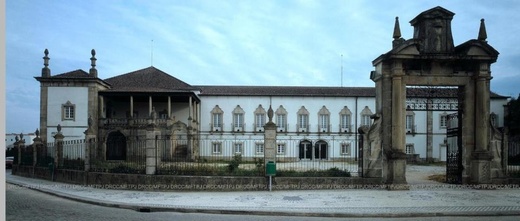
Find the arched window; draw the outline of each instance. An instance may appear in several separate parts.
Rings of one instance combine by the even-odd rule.
[[[365,106],[361,113],[361,125],[371,126],[371,119],[370,117],[374,114],[372,112],[368,106]]]
[[[217,105],[216,105],[211,112],[211,131],[217,131],[215,132],[222,131],[223,129],[223,113],[224,113],[221,108]]]
[[[244,131],[245,124],[244,121],[244,116],[245,112],[244,111],[240,106],[241,105],[237,105],[237,106],[233,111],[233,123],[232,127],[234,132],[239,132]]]
[[[254,113],[255,117],[255,128],[252,128],[256,131],[263,131],[263,128],[266,122],[266,112],[262,106],[263,105],[259,105],[255,111]]]
[[[282,132],[286,132],[288,128],[287,121],[287,112],[283,106],[281,104],[280,106],[276,111],[276,119],[277,131]]]
[[[297,132],[308,132],[309,130],[309,113],[303,105],[298,112],[297,115],[298,117],[297,122]]]
[[[343,106],[345,107],[340,111],[339,115],[340,119],[340,124],[339,126],[340,130],[338,131],[343,132],[347,133],[351,131],[352,126],[351,128],[352,123],[351,122],[351,117],[352,113],[351,112],[347,106]]]
[[[109,133],[106,144],[106,159],[109,160],[126,160],[126,138],[121,132],[118,131]]]
[[[330,113],[326,107],[324,106],[323,106],[318,113],[319,124],[318,125],[318,132],[330,132]]]

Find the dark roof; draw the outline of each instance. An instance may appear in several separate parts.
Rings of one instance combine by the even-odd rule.
[[[77,70],[76,70],[60,74],[53,76],[50,77],[52,78],[95,78],[91,76],[86,72],[80,69],[79,69]]]
[[[315,96],[319,97],[324,96],[324,97],[335,96],[347,96],[370,97],[375,96],[375,88],[371,87],[319,87],[297,86],[205,86],[197,85],[201,90],[200,96]]]
[[[200,93],[201,96],[297,96],[320,97],[335,97],[339,96],[360,97],[375,97],[375,87],[321,87],[277,86],[208,86],[198,85],[194,87],[200,88],[201,92]],[[434,88],[435,92],[427,88],[407,88],[407,97],[431,97],[444,98],[457,97],[457,88]],[[497,94],[493,92],[490,92],[490,98],[509,98]]]
[[[197,89],[186,83],[156,68],[152,66],[150,67],[106,79],[105,78],[105,82],[109,83],[112,87],[108,92],[183,92],[192,91]]]

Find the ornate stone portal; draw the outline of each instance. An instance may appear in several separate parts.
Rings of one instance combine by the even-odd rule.
[[[412,39],[406,40],[401,37],[398,18],[396,18],[393,37],[392,48],[389,52],[380,56],[373,61],[375,68],[370,77],[376,84],[376,112],[380,117],[381,129],[373,132],[378,133],[379,139],[371,138],[375,140],[381,140],[383,173],[384,183],[401,188],[406,188],[407,181],[405,175],[406,164],[405,141],[406,86],[443,86],[456,87],[461,93],[463,98],[459,106],[459,117],[462,121],[461,136],[462,142],[462,183],[488,183],[492,182],[490,166],[493,156],[490,146],[489,134],[490,96],[491,64],[495,62],[499,53],[485,41],[487,37],[483,18],[481,21],[477,39],[473,39],[454,47],[450,23],[455,14],[441,7],[435,7],[420,14],[409,22],[414,28],[414,35]]]

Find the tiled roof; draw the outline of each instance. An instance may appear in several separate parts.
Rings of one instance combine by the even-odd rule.
[[[197,87],[201,89],[200,96],[322,96],[326,97],[331,96],[347,96],[370,97],[375,96],[375,88],[371,87],[329,87],[287,86],[204,86],[198,85],[194,87]]]
[[[108,92],[177,92],[184,92],[189,91],[196,90],[196,88],[152,66],[150,67],[117,76],[110,78],[104,80],[108,83],[113,87]]]
[[[339,96],[362,97],[375,97],[375,87],[313,87],[305,86],[307,87],[291,86],[216,86],[214,85],[210,86],[196,85],[195,87],[202,89],[201,90],[200,96],[295,96],[334,97]],[[438,88],[435,90],[442,90],[434,92],[422,89],[407,88],[407,97],[457,97],[457,90],[453,88]],[[508,98],[497,94],[491,91],[490,96],[492,98]]]
[[[88,73],[80,69],[76,70],[60,74],[51,77],[54,78],[94,78],[88,74],[90,73]]]

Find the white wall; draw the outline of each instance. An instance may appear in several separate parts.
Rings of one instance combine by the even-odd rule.
[[[57,132],[57,125],[60,124],[62,128],[62,132],[65,137],[64,139],[67,140],[84,139],[84,132],[88,126],[88,87],[48,87],[48,101],[47,105],[48,109],[47,114],[47,123],[48,127],[47,132],[48,141],[52,142],[54,134]],[[75,120],[62,120],[62,105],[66,103],[69,101],[75,105]]]

